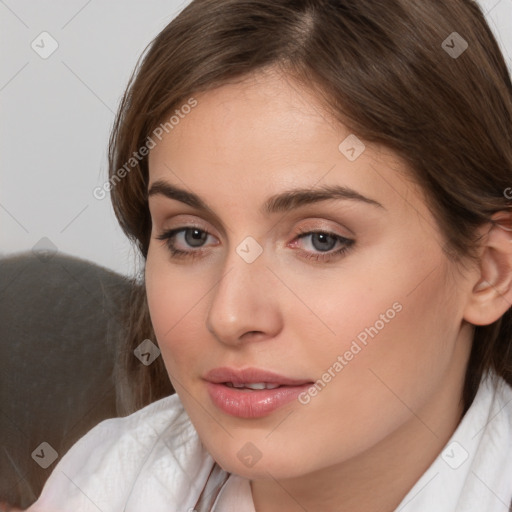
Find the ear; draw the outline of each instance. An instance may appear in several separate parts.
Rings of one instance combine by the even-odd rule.
[[[488,325],[499,319],[512,305],[512,212],[506,211],[500,211],[493,215],[490,222],[485,225],[480,231],[482,235],[481,242],[481,253],[479,271],[475,274],[476,278],[464,314],[464,319],[474,325]]]

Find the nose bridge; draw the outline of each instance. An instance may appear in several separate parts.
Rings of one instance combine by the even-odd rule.
[[[260,245],[253,239],[245,239],[236,248],[232,249],[224,264],[222,275],[213,289],[206,322],[208,330],[222,343],[237,344],[246,332],[259,332],[271,335],[278,327],[278,309],[275,298],[271,298],[272,274],[266,266],[266,260]]]

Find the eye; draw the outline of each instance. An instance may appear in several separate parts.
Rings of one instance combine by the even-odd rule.
[[[355,241],[327,231],[307,231],[300,234],[297,238],[299,240],[310,238],[310,242],[309,244],[318,253],[307,251],[300,251],[305,259],[324,262],[328,262],[341,257],[354,245]],[[333,251],[333,249],[338,245],[338,249]]]
[[[181,227],[166,231],[155,238],[166,241],[166,245],[172,256],[177,258],[184,257],[188,257],[192,258],[200,255],[202,251],[194,250],[190,251],[181,249],[176,247],[176,240],[181,238],[181,246],[190,246],[197,249],[202,247],[208,236],[212,236],[206,231],[196,227]]]
[[[306,231],[299,233],[292,245],[295,246],[298,241],[310,237],[310,244],[313,252],[301,250],[298,251],[304,259],[325,262],[341,257],[354,245],[355,241],[327,231]],[[205,251],[201,250],[209,236],[214,237],[210,233],[197,227],[190,226],[188,227],[180,227],[166,231],[156,237],[159,240],[164,240],[172,258],[194,258],[200,256]],[[192,248],[192,250],[186,250],[187,246]],[[333,249],[338,245],[338,249],[334,250]],[[181,245],[182,249],[176,246]]]

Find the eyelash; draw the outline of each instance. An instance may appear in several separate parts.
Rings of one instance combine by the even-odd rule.
[[[315,231],[300,230],[296,239],[301,239],[310,235],[319,234],[325,235],[335,239],[336,241],[345,244],[342,248],[333,252],[319,253],[313,254],[302,251],[306,260],[313,260],[317,262],[322,262],[326,263],[343,256],[351,249],[355,242],[353,239],[349,239],[328,231],[319,230]],[[189,230],[197,230],[208,235],[211,235],[206,231],[194,226],[186,226],[165,231],[155,238],[166,242],[165,244],[170,253],[172,258],[186,258],[193,259],[202,255],[203,250],[197,250],[185,251],[178,249],[174,246],[174,239],[177,234]]]

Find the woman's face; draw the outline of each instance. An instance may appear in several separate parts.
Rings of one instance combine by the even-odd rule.
[[[438,424],[438,416],[458,402],[472,334],[462,328],[465,299],[471,288],[451,264],[442,249],[444,242],[418,188],[403,173],[406,169],[397,156],[375,145],[363,146],[345,127],[328,120],[313,97],[277,74],[262,74],[237,84],[230,84],[195,97],[198,106],[183,109],[179,121],[151,151],[149,159],[152,232],[146,266],[146,284],[152,322],[169,376],[205,446],[224,469],[249,477],[287,478],[307,474],[361,455],[414,422],[416,429]],[[157,238],[171,230],[177,232],[166,240]]]

